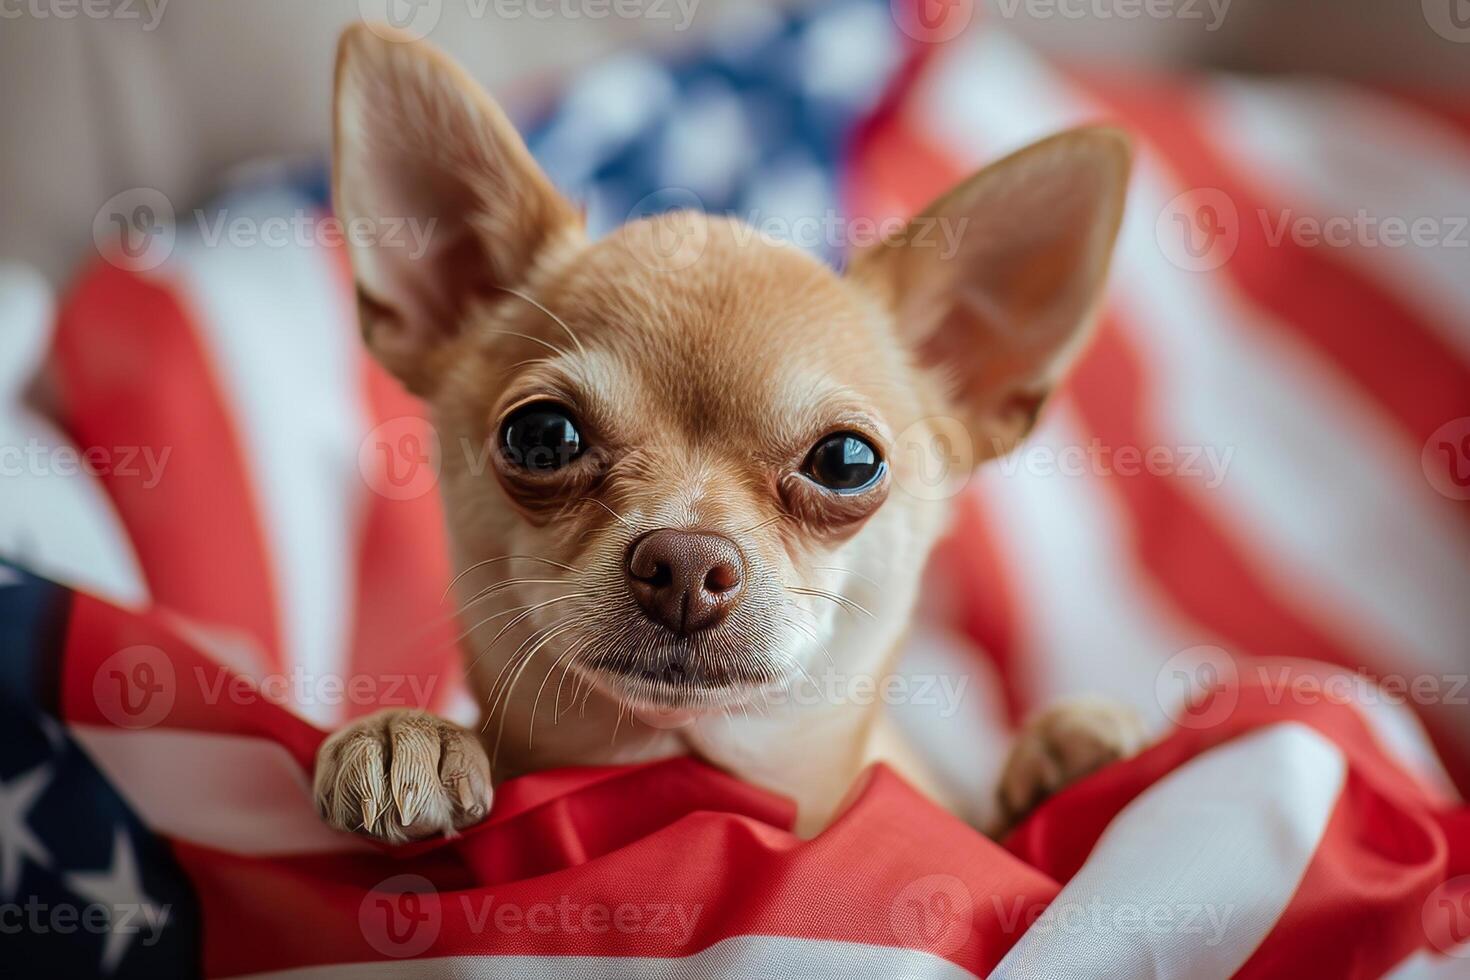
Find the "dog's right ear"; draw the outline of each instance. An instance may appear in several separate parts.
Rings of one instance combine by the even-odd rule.
[[[550,246],[582,235],[580,213],[554,190],[499,107],[459,66],[431,47],[377,26],[356,25],[344,32],[339,45],[335,81],[333,201],[348,242],[364,339],[375,356],[413,392],[428,396],[435,386],[446,343],[457,334],[469,303],[523,283]]]

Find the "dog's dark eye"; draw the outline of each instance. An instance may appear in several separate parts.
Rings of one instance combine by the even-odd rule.
[[[861,436],[851,433],[838,433],[826,437],[813,448],[803,468],[804,475],[820,485],[840,493],[853,493],[869,488],[880,478],[885,465],[876,448]]]
[[[584,447],[582,436],[567,410],[553,403],[536,403],[518,410],[506,422],[502,431],[502,453],[511,464],[536,474],[550,473],[565,466],[582,454]]]

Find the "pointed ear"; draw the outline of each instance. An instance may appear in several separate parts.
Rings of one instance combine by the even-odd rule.
[[[416,394],[429,394],[436,383],[445,343],[456,334],[469,303],[522,283],[551,246],[581,233],[581,215],[552,188],[502,111],[464,71],[432,47],[410,39],[388,40],[389,30],[358,25],[345,31],[339,44],[335,83],[333,200],[348,241],[364,338],[375,356]]]
[[[1118,130],[1098,127],[1070,131],[1036,143],[980,171],[940,198],[911,221],[903,233],[856,256],[849,274],[884,300],[917,362],[946,381],[955,407],[976,443],[976,459],[983,460],[1009,452],[1031,428],[1042,404],[1085,339],[1098,303],[1122,213],[1131,154],[1128,138]]]

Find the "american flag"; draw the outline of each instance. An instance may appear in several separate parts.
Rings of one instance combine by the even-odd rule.
[[[342,250],[311,242],[272,247],[205,239],[214,218],[321,217],[320,179],[256,180],[179,224],[166,261],[142,273],[99,261],[62,298],[51,354],[72,445],[150,451],[167,465],[99,467],[100,511],[128,552],[106,566],[46,567],[77,592],[10,565],[1,567],[0,964],[20,976],[1214,977],[1463,976],[1470,949],[1470,714],[1466,709],[1470,477],[1470,298],[1453,220],[1470,212],[1470,121],[1402,97],[1296,81],[1095,79],[1056,68],[983,24],[938,45],[894,4],[842,2],[725,31],[703,51],[674,60],[624,54],[577,77],[528,127],[531,148],[599,225],[682,199],[749,217],[906,214],[983,161],[1073,122],[1110,118],[1136,133],[1142,153],[1101,332],[1028,450],[972,481],[933,573],[949,596],[922,620],[906,670],[974,679],[952,717],[904,706],[903,722],[952,789],[987,795],[1006,732],[1028,710],[1069,692],[1098,691],[1138,705],[1161,732],[1156,747],[1055,797],[1000,846],[928,802],[882,766],[867,773],[833,827],[809,842],[792,836],[790,804],[692,760],[535,774],[499,787],[491,816],[458,839],[387,849],[325,830],[310,805],[309,770],[323,732],[385,704],[418,704],[459,717],[468,711],[442,597],[448,564],[422,410],[361,355]],[[1363,679],[1429,681],[1425,696],[1383,698]],[[1391,217],[1429,231],[1386,246]],[[1348,217],[1346,243],[1326,239]]]

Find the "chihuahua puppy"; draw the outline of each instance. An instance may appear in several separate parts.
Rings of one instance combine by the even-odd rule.
[[[483,818],[498,780],[550,766],[629,763],[686,752],[797,800],[800,834],[817,832],[832,816],[863,765],[886,758],[922,786],[928,782],[886,725],[881,707],[776,696],[825,668],[878,682],[893,669],[930,547],[945,526],[945,502],[905,491],[923,461],[897,444],[964,427],[981,463],[1018,445],[1085,337],[1101,292],[1123,206],[1131,148],[1116,129],[1082,128],[1037,143],[971,176],[914,219],[908,230],[854,254],[845,274],[726,218],[681,211],[630,222],[599,241],[588,240],[579,211],[551,186],[500,109],[460,68],[429,46],[360,25],[343,35],[336,67],[334,193],[336,212],[349,227],[415,219],[435,223],[428,252],[351,245],[363,338],[374,356],[428,407],[444,448],[441,474],[469,680],[484,709],[477,732],[417,710],[388,711],[360,720],[324,742],[315,767],[315,800],[329,825],[395,842],[454,832]],[[1131,714],[1100,702],[1073,702],[1048,711],[1025,728],[1000,783],[1001,815],[1013,821],[1052,791],[1138,747],[1142,731]],[[975,801],[946,801],[963,815]]]

